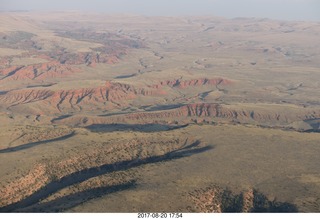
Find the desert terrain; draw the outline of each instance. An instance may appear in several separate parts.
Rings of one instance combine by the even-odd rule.
[[[320,22],[286,21],[252,18],[192,17],[153,17],[129,15],[110,15],[98,13],[60,12],[0,12],[0,212],[320,212]]]

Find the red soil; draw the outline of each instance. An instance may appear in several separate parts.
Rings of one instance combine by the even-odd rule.
[[[47,89],[27,89],[17,90],[11,91],[4,95],[0,96],[0,103],[11,106],[15,105],[22,104],[30,103],[40,101],[46,101],[46,107],[48,104],[60,111],[59,106],[67,104],[68,108],[73,108],[74,106],[79,104],[89,106],[95,105],[101,103],[122,101],[123,100],[133,99],[139,96],[145,96],[160,95],[164,92],[153,89],[136,88],[131,85],[119,83],[115,83],[108,81],[104,84],[106,85],[92,88],[85,88],[66,90],[62,90],[54,91]]]
[[[2,79],[2,81],[23,80],[44,80],[47,78],[65,77],[66,76],[74,73],[79,70],[74,67],[63,65],[57,62],[47,62],[49,63],[45,63],[32,65],[21,67],[14,66],[4,69],[0,71],[0,75],[1,74],[8,77]]]

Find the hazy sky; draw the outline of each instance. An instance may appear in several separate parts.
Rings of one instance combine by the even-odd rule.
[[[0,10],[70,10],[93,11],[112,13],[125,13],[149,15],[208,15],[230,17],[264,17],[277,19],[296,20],[313,20],[320,21],[320,0],[0,0]]]

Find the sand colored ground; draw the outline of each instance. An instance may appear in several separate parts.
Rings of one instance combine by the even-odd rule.
[[[76,12],[54,12],[50,13],[32,12],[2,12],[0,19],[0,212],[7,212],[179,212],[255,212],[259,211],[320,212],[319,138],[320,118],[319,79],[320,73],[319,22],[290,22],[265,19],[245,18],[228,19],[213,17],[147,17],[128,15],[83,14]]]

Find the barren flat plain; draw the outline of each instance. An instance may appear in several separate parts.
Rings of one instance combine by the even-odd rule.
[[[0,12],[0,212],[320,212],[320,22],[286,21],[251,18],[191,17],[152,17],[128,15],[113,15],[71,12]]]

